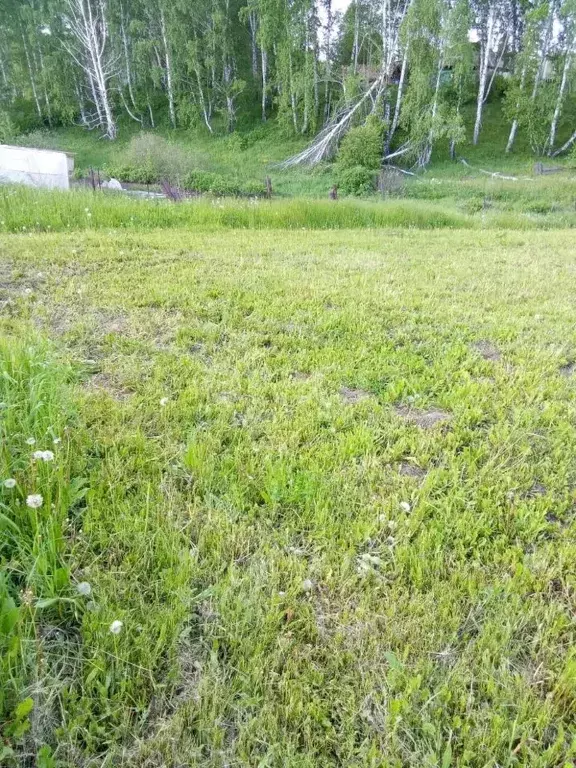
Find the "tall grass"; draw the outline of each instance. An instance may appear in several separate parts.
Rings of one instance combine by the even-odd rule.
[[[64,395],[64,386],[68,373],[66,368],[52,363],[45,346],[16,343],[0,343],[0,733],[4,744],[0,748],[0,763],[7,764],[21,746],[20,757],[40,747],[46,757],[53,726],[58,692],[67,681],[70,660],[78,641],[77,631],[81,597],[72,585],[70,560],[69,515],[83,495],[82,482],[72,471],[73,462],[67,428],[70,411]]]
[[[41,191],[21,188],[5,188],[0,191],[0,231],[16,232],[29,231],[59,231],[83,229],[118,228],[145,229],[178,227],[182,228],[317,229],[370,228],[380,227],[459,228],[473,225],[473,219],[460,212],[444,210],[433,204],[414,202],[400,202],[314,201],[297,199],[288,201],[250,201],[196,200],[175,204],[165,200],[147,200],[135,199],[118,194],[95,193],[91,191]]]
[[[38,232],[110,229],[144,230],[177,228],[214,230],[235,228],[244,229],[339,229],[408,228],[425,229],[498,228],[502,226],[513,229],[561,228],[576,226],[576,211],[555,212],[547,200],[539,209],[536,197],[524,213],[518,204],[511,210],[483,206],[481,196],[472,196],[477,205],[459,211],[457,199],[427,201],[406,199],[375,202],[350,200],[328,201],[297,199],[277,201],[206,199],[186,201],[176,204],[166,200],[136,199],[119,194],[76,190],[67,192],[34,190],[23,187],[5,187],[0,190],[0,232]]]

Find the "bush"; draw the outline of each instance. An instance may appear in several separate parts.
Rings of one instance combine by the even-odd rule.
[[[361,196],[371,194],[375,191],[376,185],[376,172],[362,166],[355,166],[355,167],[339,169],[337,173],[337,179],[340,190],[343,194],[348,195]]]
[[[58,149],[57,142],[47,131],[37,129],[22,135],[17,136],[13,141],[14,144],[20,146],[32,147],[40,149]]]
[[[240,182],[216,173],[196,170],[187,174],[184,180],[184,187],[189,190],[204,193],[210,193],[219,197],[228,196],[259,196],[265,194],[265,187],[263,183],[253,180],[249,180],[245,182]]]
[[[383,130],[383,122],[371,114],[363,125],[352,128],[345,136],[342,141],[337,156],[337,165],[340,169],[361,167],[373,171],[380,167],[382,154]]]
[[[171,142],[160,136],[150,133],[142,133],[132,138],[119,163],[106,168],[106,172],[111,176],[121,180],[144,184],[162,181],[168,181],[174,185],[180,186],[183,180],[190,171],[194,161],[193,156],[180,146]]]

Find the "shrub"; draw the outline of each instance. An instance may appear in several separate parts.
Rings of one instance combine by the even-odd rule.
[[[171,142],[160,136],[150,133],[141,133],[131,139],[130,143],[117,164],[107,167],[106,171],[109,175],[122,180],[138,183],[152,183],[165,180],[175,185],[180,185],[192,167],[194,160],[191,154],[180,146]]]
[[[46,131],[38,129],[18,136],[13,140],[14,145],[32,147],[40,149],[57,149],[57,143],[51,135]]]
[[[253,180],[249,180],[242,183],[236,180],[228,178],[220,174],[204,171],[196,170],[187,174],[183,182],[186,189],[202,193],[210,193],[217,196],[257,196],[265,194],[265,188],[263,183]]]
[[[376,172],[362,166],[354,166],[356,167],[338,169],[337,174],[337,179],[340,190],[343,194],[348,195],[360,196],[370,194],[374,192],[376,187]]]
[[[363,125],[352,128],[342,140],[337,157],[337,166],[342,169],[360,167],[373,171],[379,168],[381,163],[383,124],[376,116],[370,115]]]
[[[245,195],[254,197],[255,196],[262,196],[266,194],[266,188],[264,183],[256,180],[249,180],[244,182],[242,186],[242,193]]]

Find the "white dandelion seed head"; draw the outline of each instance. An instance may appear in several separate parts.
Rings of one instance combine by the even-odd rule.
[[[160,405],[161,407],[165,407],[168,403],[169,402],[169,398],[167,397],[162,397],[160,400]]]
[[[30,295],[32,293],[32,289],[28,287],[29,288],[26,288],[24,292],[26,295]]]
[[[34,445],[35,445],[36,441],[34,437],[30,437],[26,439],[26,444],[31,446]]]
[[[411,507],[410,503],[406,501],[401,501],[399,507],[400,505],[401,510],[407,513],[411,512]]]
[[[43,503],[43,498],[41,494],[31,494],[27,496],[26,503],[28,507],[33,509],[37,509],[41,507]]]
[[[116,620],[111,623],[109,630],[112,634],[117,635],[122,631],[123,626],[123,622],[119,620]]]
[[[87,596],[91,595],[92,589],[90,583],[85,581],[81,581],[83,582],[78,583],[76,587],[77,591],[80,595]]]
[[[49,462],[54,460],[54,453],[49,450],[42,451],[44,450],[36,450],[32,455],[32,459],[40,461]]]
[[[15,479],[13,478],[8,478],[4,480],[3,484],[5,488],[9,489],[13,489],[17,484]]]

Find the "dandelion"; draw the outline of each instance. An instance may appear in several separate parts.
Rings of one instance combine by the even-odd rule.
[[[32,459],[40,461],[49,462],[54,460],[54,453],[49,450],[44,451],[40,450],[36,450],[32,455]]]
[[[77,591],[80,595],[87,596],[91,595],[92,589],[90,583],[84,581],[79,583],[78,583],[76,587]]]
[[[5,480],[4,480],[3,484],[5,488],[9,489],[13,489],[17,484],[15,479],[13,478],[9,478]]]
[[[26,288],[24,292],[26,295],[30,295],[32,293],[32,289],[30,288]]]
[[[116,620],[111,623],[109,630],[112,634],[117,635],[122,631],[123,626],[123,622],[119,620]]]
[[[28,507],[33,509],[37,509],[41,507],[43,503],[43,498],[41,494],[31,494],[27,496],[26,503]]]
[[[165,407],[168,403],[169,402],[169,398],[167,397],[162,397],[160,400],[160,405],[161,407]]]
[[[26,444],[30,446],[31,446],[35,445],[36,441],[34,437],[29,437],[28,439],[27,437]]]
[[[401,501],[399,506],[403,512],[408,513],[411,511],[411,504],[405,501]]]

